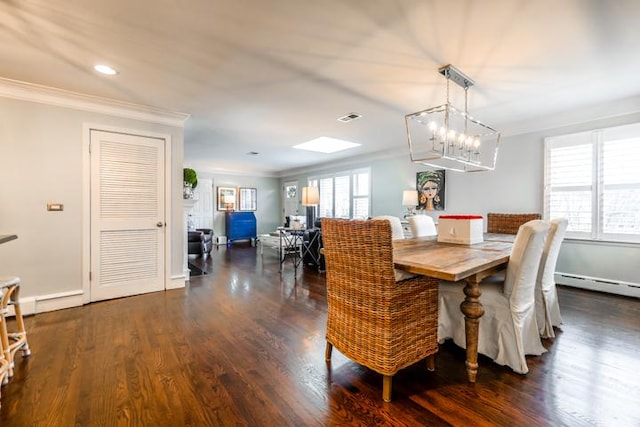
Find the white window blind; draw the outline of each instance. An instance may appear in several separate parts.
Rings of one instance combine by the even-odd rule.
[[[350,191],[349,193],[350,175],[338,176],[334,178],[334,217],[339,218],[350,218]]]
[[[598,240],[625,241],[640,241],[640,144],[640,124],[630,125],[555,137],[547,138],[545,144],[545,218],[567,217],[569,221],[567,235],[571,237]]]
[[[358,219],[366,219],[369,215],[369,190],[370,186],[369,181],[369,172],[361,172],[353,175],[353,194],[352,217]]]
[[[333,178],[325,178],[319,180],[319,195],[320,199],[319,204],[319,217],[333,217]]]
[[[367,168],[366,170],[362,170],[343,172],[317,178],[311,178],[308,182],[310,186],[319,186],[319,191],[320,199],[319,203],[318,216],[323,217],[346,218],[368,218],[370,209],[370,173]]]

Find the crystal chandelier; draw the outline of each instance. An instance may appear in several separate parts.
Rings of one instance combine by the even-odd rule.
[[[444,75],[446,79],[446,103],[435,107],[405,115],[407,136],[411,161],[417,163],[436,168],[465,172],[493,170],[496,163],[500,134],[497,130],[475,119],[468,114],[468,89],[475,83],[452,65],[446,65],[439,69],[440,74]],[[449,84],[451,80],[464,89],[464,110],[462,111],[452,106],[449,99]]]

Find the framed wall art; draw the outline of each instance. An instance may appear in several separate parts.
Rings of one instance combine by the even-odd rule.
[[[255,211],[257,208],[257,188],[239,188],[239,211]]]
[[[445,170],[435,170],[431,171],[417,172],[416,177],[416,188],[418,192],[418,209],[423,209],[427,211],[440,210],[445,210]]]
[[[224,211],[232,211],[236,210],[236,204],[237,198],[236,193],[236,188],[232,187],[223,187],[219,186],[217,189],[217,210]]]

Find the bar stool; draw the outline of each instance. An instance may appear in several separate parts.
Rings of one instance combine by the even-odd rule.
[[[4,358],[9,362],[8,373],[8,377],[13,377],[14,360],[15,354],[19,349],[22,353],[23,357],[29,357],[31,353],[27,340],[27,336],[19,300],[20,277],[8,277],[6,278],[0,278],[0,290],[2,293],[2,297],[0,301],[0,316],[2,316],[2,330],[0,334],[2,341],[2,347],[4,354]],[[8,305],[14,306],[16,325],[16,330],[9,331],[7,325]]]
[[[10,367],[10,363],[5,357],[4,348],[2,343],[4,342],[4,338],[6,335],[6,327],[5,323],[6,319],[3,315],[0,315],[0,386],[4,385],[8,383],[8,372]],[[1,396],[1,389],[0,391],[0,398]],[[0,405],[1,407],[1,400]]]

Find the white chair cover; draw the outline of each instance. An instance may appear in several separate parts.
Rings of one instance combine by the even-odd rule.
[[[568,224],[568,220],[564,218],[550,220],[550,227],[540,265],[536,287],[536,314],[540,335],[544,338],[551,338],[555,337],[553,326],[560,326],[562,322],[558,300],[555,279],[555,271],[558,257]]]
[[[535,311],[535,289],[539,266],[549,225],[546,221],[534,220],[521,226],[515,240],[506,273],[504,283],[493,281],[481,284],[482,295],[480,299],[486,313],[480,318],[478,352],[491,358],[500,365],[507,365],[518,373],[526,374],[528,370],[525,354],[540,355],[546,351],[540,340]],[[453,283],[442,281],[439,288],[439,319],[438,338],[441,342],[450,337],[460,347],[466,348],[465,327],[464,317],[460,311],[460,304],[464,299],[464,282]]]
[[[408,218],[408,221],[411,228],[413,237],[430,236],[437,236],[437,230],[434,222],[432,217],[428,215],[413,215]]]
[[[380,220],[385,219],[390,221],[392,233],[392,240],[404,239],[404,235],[401,221],[399,217],[392,216],[388,215],[381,215],[383,216],[378,216],[371,218],[375,220]]]

